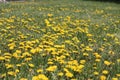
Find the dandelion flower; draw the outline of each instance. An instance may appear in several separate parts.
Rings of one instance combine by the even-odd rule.
[[[104,64],[108,66],[112,63],[108,61],[104,61]]]
[[[103,74],[107,74],[110,73],[106,70],[103,70],[102,72]]]
[[[60,72],[56,75],[61,76],[63,76],[63,74],[64,73]]]
[[[99,72],[95,71],[93,74],[95,75],[99,75]]]
[[[118,80],[118,78],[112,78],[112,80]]]
[[[102,75],[100,76],[100,80],[106,80],[106,76]]]
[[[28,63],[29,67],[34,67],[34,64],[29,64]]]
[[[73,74],[71,72],[67,72],[65,75],[68,77],[73,77]]]
[[[52,72],[56,70],[57,68],[57,66],[53,65],[55,66],[51,66],[46,69],[48,71]]]

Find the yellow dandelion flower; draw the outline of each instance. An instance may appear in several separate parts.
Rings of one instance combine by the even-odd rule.
[[[26,56],[30,56],[32,55],[28,52],[24,52],[22,55],[25,57]]]
[[[10,46],[9,49],[12,50],[14,49],[14,46]]]
[[[81,65],[82,64],[85,64],[86,60],[80,60]]]
[[[49,13],[46,15],[50,17],[54,15]]]
[[[77,43],[79,43],[80,42],[77,37],[75,37],[71,39]]]
[[[30,52],[34,54],[36,53],[36,49],[31,49]]]
[[[71,41],[69,40],[65,40],[65,43],[71,43]]]
[[[79,65],[77,68],[80,70],[84,68],[84,65]]]
[[[120,59],[117,59],[117,62],[120,62]]]
[[[12,57],[10,56],[3,56],[7,59],[10,59]]]
[[[11,56],[11,54],[6,52],[5,54],[4,52],[4,56]]]
[[[6,77],[6,73],[3,73],[1,76],[2,78],[5,77]]]
[[[112,51],[107,52],[112,55],[114,55],[116,53]]]
[[[22,78],[19,80],[29,80],[26,78]]]
[[[16,73],[12,71],[7,72],[7,74],[11,76],[16,76]]]
[[[17,67],[20,67],[22,65],[20,64],[16,64]]]
[[[100,76],[100,80],[106,80],[106,76],[102,75]]]
[[[38,69],[37,72],[38,73],[43,72],[43,70],[42,69]]]
[[[38,76],[39,80],[50,80],[43,74],[39,74]]]
[[[64,68],[64,70],[65,72],[69,72],[67,68]]]
[[[120,77],[120,74],[116,74],[117,77]]]
[[[13,53],[13,57],[18,58],[19,58],[18,54],[17,53]]]
[[[119,79],[114,77],[114,78],[111,79],[113,80],[119,80]]]
[[[63,74],[64,73],[60,72],[56,75],[61,76],[63,76]]]
[[[107,70],[103,70],[102,73],[104,74],[108,74],[110,72]]]
[[[28,63],[29,67],[33,68],[34,66],[34,64],[29,64]]]
[[[68,77],[73,77],[73,74],[71,72],[67,72],[65,75]]]
[[[95,75],[99,75],[99,72],[95,71],[93,74]]]
[[[49,20],[45,19],[46,26],[49,26],[47,27],[51,26]]]
[[[96,62],[100,62],[102,60],[99,59],[95,59]]]
[[[51,66],[46,69],[48,71],[52,72],[56,70],[57,68],[57,66],[55,65],[53,66]]]
[[[74,79],[70,79],[73,80],[78,80],[76,79],[72,78]]]
[[[88,51],[93,51],[93,49],[88,46],[86,46],[85,50]]]
[[[21,50],[16,50],[16,53],[20,54],[21,52]]]
[[[108,61],[104,61],[104,64],[108,66],[112,63]]]
[[[32,80],[40,80],[38,76],[34,76],[33,75]]]
[[[19,71],[19,69],[16,69],[15,72],[18,73]]]
[[[15,66],[11,64],[5,64],[5,65],[7,69],[12,68]]]
[[[93,35],[89,33],[87,35],[88,37],[92,37]]]
[[[83,56],[89,56],[89,54],[87,53],[83,53]]]
[[[54,63],[49,61],[47,64],[52,64]]]
[[[92,67],[95,69],[97,69],[97,67]]]
[[[97,54],[94,56],[97,58],[101,58],[101,55]]]
[[[0,25],[2,25],[4,24],[0,22]]]
[[[5,58],[1,56],[0,57],[0,61],[6,60],[5,59]]]
[[[29,61],[33,59],[31,58],[25,58],[25,61]]]

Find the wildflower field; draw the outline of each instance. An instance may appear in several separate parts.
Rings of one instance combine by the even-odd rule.
[[[41,0],[36,2],[10,2],[4,4],[0,3],[0,80],[120,80],[120,5],[115,3],[105,2],[86,1],[78,0]]]

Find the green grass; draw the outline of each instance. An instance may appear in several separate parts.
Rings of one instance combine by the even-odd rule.
[[[41,0],[34,2],[11,2],[4,4],[0,3],[0,80],[41,80],[41,79],[45,80],[49,79],[50,80],[75,80],[73,79],[80,80],[119,80],[120,78],[120,35],[120,8],[119,10],[120,5],[118,4],[106,2],[102,2],[75,0]],[[61,75],[58,74],[61,73]]]

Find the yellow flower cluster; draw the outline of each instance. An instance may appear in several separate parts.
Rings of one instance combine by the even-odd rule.
[[[90,1],[88,2],[80,0],[59,0],[53,1],[55,0],[45,1],[41,0],[41,2],[26,2],[22,3],[16,2],[11,2],[8,4],[0,4],[0,80],[120,80],[120,50],[119,51],[120,43],[120,38],[119,33],[120,29],[119,27],[120,23],[119,16],[120,12],[119,11],[119,5],[111,3],[109,4],[104,3],[99,3],[94,4]],[[85,6],[88,5],[89,7]],[[82,8],[87,7],[84,9]]]

